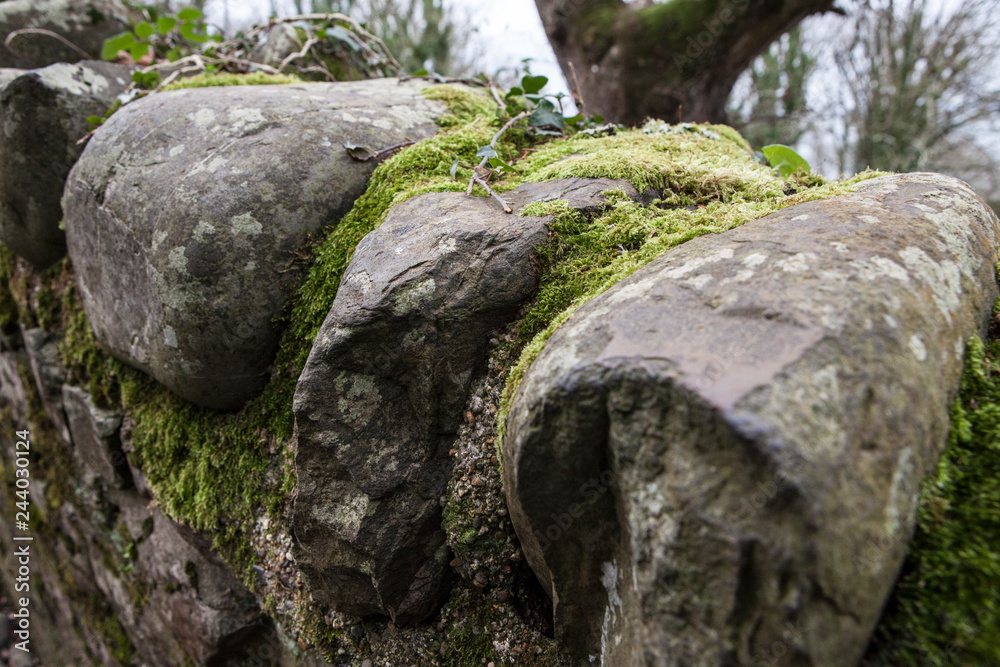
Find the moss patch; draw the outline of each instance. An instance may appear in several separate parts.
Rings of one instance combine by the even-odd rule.
[[[778,178],[772,170],[754,161],[744,141],[729,128],[715,126],[671,126],[653,122],[641,130],[624,131],[610,137],[595,140],[584,135],[546,145],[527,158],[524,179],[534,181],[575,176],[629,180],[640,192],[654,191],[659,198],[650,206],[642,206],[619,192],[606,194],[607,208],[590,218],[555,201],[531,208],[526,212],[554,214],[549,242],[538,252],[543,264],[538,296],[518,325],[520,357],[508,379],[499,421],[502,436],[506,415],[519,383],[554,331],[583,304],[676,245],[704,234],[723,232],[786,207],[854,191],[861,182],[882,174],[869,171],[842,182],[822,184],[814,179],[806,181]]]
[[[297,76],[281,74],[275,75],[258,72],[246,74],[218,73],[203,73],[187,78],[182,78],[164,87],[161,92],[191,88],[246,85],[268,85],[304,83],[303,79]]]
[[[909,665],[947,666],[1000,664],[1000,340],[993,339],[987,346],[976,336],[969,341],[959,396],[951,408],[951,427],[948,444],[934,475],[923,483],[917,527],[902,574],[873,639],[864,664],[872,666]]]

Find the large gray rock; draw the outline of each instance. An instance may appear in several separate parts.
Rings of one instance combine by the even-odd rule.
[[[87,116],[103,116],[130,81],[130,68],[105,62],[89,61],[77,64],[59,64],[20,74],[0,88],[0,240],[14,252],[39,267],[45,267],[66,255],[65,235],[60,226],[63,216],[60,202],[67,176],[83,149],[77,142],[89,131]]]
[[[525,377],[512,406],[503,447],[505,484],[512,518],[530,564],[553,599],[556,636],[582,657],[610,665],[856,665],[901,567],[913,526],[921,480],[935,465],[949,430],[949,404],[956,394],[967,336],[983,332],[997,294],[995,272],[1000,222],[967,185],[946,176],[914,174],[873,179],[854,194],[795,206],[725,233],[692,240],[642,269],[580,309],[552,338]]]
[[[272,323],[301,278],[295,254],[319,228],[336,223],[363,191],[374,163],[353,161],[342,146],[345,142],[380,148],[435,133],[434,119],[447,112],[444,105],[421,95],[422,83],[384,79],[366,82],[187,89],[154,95],[125,106],[97,131],[68,179],[64,201],[68,244],[86,312],[99,341],[117,358],[146,371],[184,398],[215,409],[236,409],[263,388],[277,348],[278,332]]]
[[[0,3],[0,38],[6,38],[12,31],[28,29],[43,30],[55,33],[73,44],[92,58],[99,58],[104,40],[128,29],[129,24],[141,20],[141,14],[118,0],[7,0]],[[84,57],[76,50],[48,34],[35,32],[19,34],[10,41],[12,50],[0,47],[0,68],[36,68],[58,63],[74,63]]]
[[[537,287],[532,252],[547,237],[546,218],[506,215],[494,201],[455,193],[420,195],[396,207],[382,225],[359,243],[297,385],[294,403],[296,422],[295,461],[298,482],[293,521],[299,547],[298,562],[314,598],[352,615],[387,614],[400,624],[418,621],[434,612],[444,593],[449,559],[439,502],[453,468],[448,452],[458,429],[471,380],[485,365],[490,331],[513,317]],[[575,191],[591,194],[581,206],[599,204],[601,191],[624,185],[618,182],[569,179],[540,188],[533,184],[504,195],[519,208],[534,200],[561,198]]]

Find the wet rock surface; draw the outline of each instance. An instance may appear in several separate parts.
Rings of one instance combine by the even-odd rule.
[[[60,202],[67,176],[83,149],[77,142],[89,132],[88,117],[104,115],[131,80],[131,68],[106,62],[87,61],[75,64],[56,64],[40,69],[19,73],[0,87],[0,240],[14,252],[42,269],[66,255],[65,232],[60,228],[63,216]]]
[[[380,148],[435,133],[434,119],[445,113],[445,105],[422,97],[423,83],[384,79],[366,82],[187,89],[158,94],[132,103],[113,115],[95,134],[70,176],[65,195],[67,240],[87,314],[99,340],[116,357],[147,372],[181,396],[197,404],[217,409],[236,409],[263,388],[277,348],[278,332],[272,323],[301,277],[295,253],[323,226],[335,224],[363,191],[375,161],[353,161],[343,147],[344,142]]]
[[[723,234],[695,239],[663,256],[588,303],[554,334],[517,391],[504,444],[505,491],[525,556],[553,599],[556,637],[579,656],[607,664],[793,664],[856,665],[893,585],[912,533],[920,482],[934,466],[945,443],[966,337],[983,332],[998,292],[994,272],[1000,228],[996,217],[966,185],[945,176],[913,174],[869,180],[854,194],[792,207]]]

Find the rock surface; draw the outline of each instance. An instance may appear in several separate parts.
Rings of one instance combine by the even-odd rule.
[[[7,0],[0,3],[0,35],[6,36],[17,30],[31,29],[51,31],[63,37],[93,58],[99,58],[104,40],[128,29],[129,23],[141,20],[139,13],[118,0],[89,0],[85,2],[78,0]],[[58,63],[75,63],[83,57],[79,52],[49,35],[38,33],[18,34],[11,42],[12,50],[0,48],[0,68],[36,68]]]
[[[536,289],[531,250],[547,237],[543,218],[509,216],[492,202],[455,193],[420,195],[396,207],[381,226],[360,242],[300,378],[295,394],[297,495],[295,505],[295,534],[305,556],[298,559],[315,596],[343,612],[359,615],[388,614],[399,624],[419,621],[434,611],[444,595],[449,556],[442,529],[440,499],[450,474],[449,447],[461,418],[461,410],[473,373],[484,363],[489,331],[514,315],[518,307]]]
[[[130,81],[131,68],[104,62],[88,61],[76,64],[57,64],[37,70],[21,73],[0,88],[0,240],[13,251],[39,267],[45,267],[66,255],[65,235],[60,226],[63,216],[60,202],[67,176],[83,149],[76,143],[89,131],[87,116],[103,116]]]
[[[553,597],[556,637],[580,655],[609,665],[856,665],[898,574],[913,527],[920,482],[933,469],[946,439],[967,336],[983,332],[997,294],[995,271],[1000,223],[967,185],[948,177],[915,173],[868,181],[854,194],[792,207],[723,234],[695,239],[675,249],[588,303],[554,334],[523,380],[508,418],[504,449],[505,486],[514,524],[532,568]]]
[[[387,79],[348,83],[186,89],[151,96],[124,107],[98,130],[71,174],[65,192],[67,238],[87,314],[99,340],[116,357],[149,373],[185,399],[215,409],[236,409],[263,388],[277,348],[278,332],[272,324],[300,279],[295,254],[322,227],[336,223],[363,191],[374,163],[353,161],[342,146],[346,142],[378,148],[434,134],[434,119],[446,113],[444,103],[427,100],[421,93],[422,83]]]
[[[62,404],[73,445],[81,461],[84,474],[83,480],[92,485],[98,478],[113,488],[134,487],[131,471],[121,448],[119,433],[123,416],[118,412],[99,408],[94,405],[89,394],[78,387],[64,385],[62,389]]]
[[[58,433],[67,444],[71,442],[70,432],[66,423],[62,402],[62,385],[65,380],[65,370],[60,359],[57,343],[44,329],[38,327],[21,331],[26,354],[42,406]]]
[[[504,214],[493,200],[451,193],[421,195],[396,206],[383,224],[360,242],[300,378],[295,395],[297,492],[293,523],[300,550],[297,558],[315,597],[350,615],[389,614],[398,624],[419,621],[435,611],[444,593],[449,557],[441,522],[440,503],[452,466],[449,456],[472,379],[485,368],[490,331],[512,318],[537,287],[532,250],[547,238],[545,218]],[[542,199],[572,198],[580,207],[599,206],[601,192],[624,184],[607,180],[569,179],[538,186],[531,184],[504,195],[519,208]]]

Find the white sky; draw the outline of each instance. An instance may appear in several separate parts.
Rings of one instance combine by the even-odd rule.
[[[533,73],[548,76],[551,82],[545,92],[569,92],[557,62],[545,35],[533,0],[503,0],[498,5],[480,0],[448,0],[458,27],[470,30],[466,59],[471,61],[476,69],[492,74],[501,68],[518,66],[522,58],[532,58],[531,68]],[[295,12],[293,0],[211,0],[206,6],[207,19],[218,26],[225,25],[227,5],[230,27],[237,28],[263,21],[271,14],[272,6],[282,15],[289,15]]]

